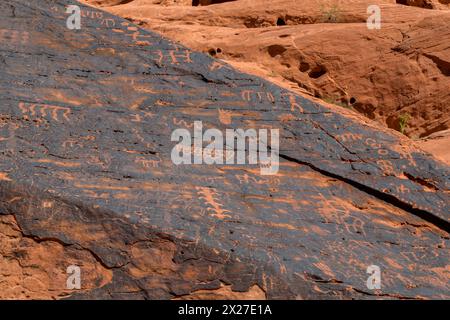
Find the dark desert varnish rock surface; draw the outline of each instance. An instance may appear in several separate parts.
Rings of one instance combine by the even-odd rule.
[[[83,5],[82,30],[67,30],[65,6],[76,1],[9,0],[0,2],[0,74],[0,298],[142,298],[161,299],[184,298],[290,299],[299,298],[450,298],[449,271],[449,167],[414,147],[409,140],[394,132],[383,129],[344,109],[339,113],[298,96],[259,78],[240,73],[206,55],[194,52],[110,14]],[[171,142],[171,133],[178,128],[192,129],[193,122],[202,120],[205,128],[280,129],[280,169],[277,175],[263,177],[258,166],[240,165],[174,165],[169,157],[176,142]],[[66,267],[78,264],[82,270],[82,289],[75,292],[66,288]],[[382,273],[382,290],[368,290],[366,268],[378,264]]]

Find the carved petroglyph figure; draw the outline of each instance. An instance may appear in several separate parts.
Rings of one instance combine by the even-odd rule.
[[[70,108],[57,106],[40,104],[34,104],[30,103],[20,102],[19,104],[19,108],[24,116],[28,118],[30,116],[34,118],[38,117],[45,118],[49,117],[53,120],[57,122],[70,121],[69,116],[71,112]]]
[[[218,109],[219,116],[219,120],[222,124],[226,125],[230,125],[232,122],[232,120],[233,112],[232,112],[228,110]]]
[[[185,63],[192,63],[191,56],[191,52],[188,50],[180,50],[182,51],[176,50],[170,50],[169,52],[171,60],[172,60],[172,64],[179,64],[180,62]]]
[[[178,65],[181,63],[191,63],[193,62],[191,58],[191,53],[189,50],[185,49],[183,50],[169,50],[166,52],[161,51],[163,50],[158,50],[152,53],[157,55],[156,60],[159,65],[161,65],[165,62],[167,62],[172,65]]]
[[[14,30],[8,29],[0,29],[0,41],[9,42],[15,44],[24,44],[28,43],[30,36],[29,32],[25,31]]]
[[[231,216],[226,213],[231,213],[231,212],[225,209],[223,209],[223,204],[219,203],[218,200],[219,196],[216,190],[211,188],[203,187],[196,187],[196,191],[197,190],[200,197],[199,198],[205,202],[207,206],[207,211],[208,211],[212,212],[212,216],[214,217],[222,220],[226,218],[231,218]]]
[[[225,64],[218,61],[213,61],[209,68],[210,71],[214,71],[222,69],[224,66],[225,68]]]
[[[296,97],[294,94],[290,93],[285,93],[281,95],[284,96],[288,98],[288,100],[290,107],[291,112],[299,111],[300,113],[304,113],[304,109],[301,107],[299,103],[297,103]]]
[[[136,163],[141,165],[144,169],[157,168],[158,168],[161,161],[161,159],[155,159],[157,160],[151,159],[147,159],[144,157],[137,157],[135,160]]]
[[[107,19],[102,19],[100,23],[101,25],[106,27],[109,28],[115,27],[116,23],[114,19],[106,18]]]
[[[275,103],[275,98],[271,92],[264,92],[252,90],[244,90],[241,92],[241,96],[244,101],[249,101],[247,102],[256,101],[260,102],[269,101],[267,102]],[[257,98],[256,100],[253,98]]]

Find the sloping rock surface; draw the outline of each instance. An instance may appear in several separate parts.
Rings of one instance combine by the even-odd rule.
[[[178,41],[192,49],[205,52],[230,63],[241,70],[263,77],[291,90],[352,109],[390,128],[403,132],[411,138],[421,138],[450,128],[449,104],[450,70],[450,23],[450,6],[446,0],[437,1],[402,1],[411,6],[401,5],[401,1],[389,0],[377,0],[381,15],[381,29],[367,29],[368,7],[375,4],[370,0],[304,0],[300,1],[282,0],[239,0],[210,6],[194,7],[186,1],[133,0],[123,4],[105,7],[110,12]],[[110,2],[98,0],[90,3],[105,6]],[[405,127],[401,128],[402,119],[407,119]],[[423,8],[438,8],[443,10],[431,10]]]
[[[0,298],[146,298],[155,299],[238,298],[267,299],[324,298],[450,298],[449,273],[449,167],[422,152],[401,135],[384,129],[343,108],[331,109],[256,77],[241,73],[205,54],[194,52],[120,18],[85,6],[81,30],[67,30],[65,7],[75,1],[11,0],[0,2],[0,66]],[[277,175],[262,176],[258,166],[238,165],[173,165],[171,132],[183,127],[192,131],[193,121],[203,121],[204,128],[280,129],[280,169]],[[66,288],[66,270],[69,265],[79,265],[82,271],[82,289],[75,292]],[[369,265],[378,265],[382,272],[382,290],[369,290],[366,285]]]

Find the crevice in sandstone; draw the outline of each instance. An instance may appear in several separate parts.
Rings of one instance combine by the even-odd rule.
[[[321,277],[314,274],[312,274],[305,272],[305,276],[309,279],[317,283],[335,284],[342,284],[345,282],[335,279],[324,279]]]
[[[310,274],[306,273],[305,275],[312,281],[318,284],[324,284],[334,286],[332,285],[340,286],[340,288],[335,288],[341,292],[345,292],[346,291],[351,290],[366,296],[377,297],[384,297],[403,300],[417,300],[417,297],[411,297],[400,295],[391,294],[379,292],[370,292],[363,290],[357,288],[353,286],[347,284],[342,281],[335,279],[324,279],[321,277],[314,274]]]
[[[34,236],[24,234],[14,214],[1,214],[0,219],[0,279],[0,297],[10,299],[51,299],[68,297],[75,292],[66,288],[66,268],[71,264],[82,265],[87,273],[83,275],[85,280],[79,293],[89,291],[94,286],[100,286],[108,281],[113,276],[108,268],[100,263],[89,250],[76,245],[70,245],[57,238],[38,238]]]
[[[428,54],[424,54],[424,56],[432,60],[444,76],[450,77],[450,62],[448,61],[443,60],[438,57],[434,55]]]
[[[389,294],[385,294],[381,293],[377,294],[378,293],[373,293],[362,290],[352,287],[350,289],[361,294],[369,296],[378,297],[384,297],[402,300],[424,300],[423,298],[419,297],[411,297],[399,295]]]
[[[397,207],[418,217],[430,223],[436,227],[450,234],[450,223],[427,211],[413,207],[412,205],[403,201],[392,195],[380,191],[358,182],[324,170],[317,167],[310,163],[296,159],[280,153],[280,158],[303,165],[306,165],[315,171],[332,178],[337,179],[381,200]]]
[[[428,9],[433,9],[433,5],[427,0],[396,0],[396,3],[399,4],[409,6],[413,6]]]
[[[105,263],[100,256],[88,248],[84,247],[77,243],[68,243],[58,238],[54,237],[39,237],[35,235],[29,234],[25,234],[22,229],[15,215],[11,213],[11,215],[15,221],[17,226],[20,233],[23,238],[31,239],[37,243],[50,242],[54,242],[59,244],[64,247],[68,247],[73,246],[74,248],[84,250],[90,253],[95,260],[103,267],[108,270],[119,269],[127,265],[128,263],[118,266],[110,266]]]
[[[434,191],[440,190],[436,187],[436,186],[422,178],[418,177],[416,177],[406,172],[403,172],[403,173],[406,177],[412,181],[421,185],[425,187]]]

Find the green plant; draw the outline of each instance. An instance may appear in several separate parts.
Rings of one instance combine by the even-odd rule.
[[[327,23],[335,23],[339,22],[342,11],[338,4],[333,4],[333,5],[326,7],[322,5],[321,7],[322,17],[322,22]]]
[[[400,132],[403,134],[405,134],[406,128],[408,127],[408,123],[410,119],[410,115],[406,113],[399,116],[399,124]]]

